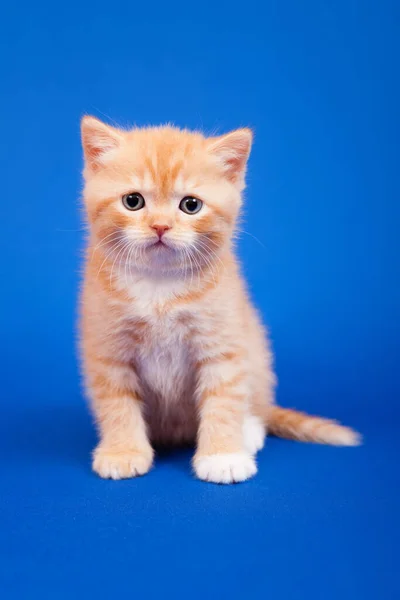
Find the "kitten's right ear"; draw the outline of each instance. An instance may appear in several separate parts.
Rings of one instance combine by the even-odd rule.
[[[119,147],[122,141],[122,137],[121,132],[114,128],[91,116],[84,116],[81,122],[81,136],[86,165],[93,171],[97,170],[105,164],[111,153]]]

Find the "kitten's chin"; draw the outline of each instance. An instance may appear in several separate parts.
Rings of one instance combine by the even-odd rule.
[[[152,270],[155,272],[159,271],[176,270],[181,262],[181,258],[178,249],[169,243],[160,240],[147,245],[142,255],[143,261],[143,266],[148,269]]]

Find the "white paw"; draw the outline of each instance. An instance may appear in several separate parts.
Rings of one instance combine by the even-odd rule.
[[[266,429],[261,419],[255,416],[250,415],[246,417],[243,426],[244,444],[246,449],[250,454],[254,455],[263,448],[265,440],[266,434]]]
[[[108,451],[99,447],[94,454],[92,467],[95,472],[103,478],[110,478],[115,480],[134,477],[142,475],[146,473],[150,470],[152,463],[152,453],[143,453],[136,451],[124,451],[118,452]]]
[[[246,452],[237,452],[239,453],[217,454],[195,457],[193,465],[196,474],[199,479],[216,483],[225,483],[225,484],[244,481],[250,478],[256,474],[257,470],[256,464],[254,458]]]

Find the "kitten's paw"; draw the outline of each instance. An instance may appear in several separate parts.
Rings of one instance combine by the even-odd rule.
[[[237,453],[205,455],[199,456],[195,456],[193,463],[194,470],[198,478],[202,480],[217,483],[222,483],[226,484],[244,481],[250,478],[256,474],[257,470],[256,464],[254,458],[246,452],[237,452]]]
[[[244,443],[246,449],[250,454],[254,455],[263,448],[265,440],[266,434],[266,429],[263,423],[260,418],[252,415],[248,415],[250,416],[246,416],[243,427]]]
[[[108,450],[99,446],[94,452],[92,468],[101,478],[110,478],[115,480],[134,477],[142,475],[148,472],[152,466],[153,458],[152,452],[148,452],[131,450],[126,450],[116,451],[112,449]]]

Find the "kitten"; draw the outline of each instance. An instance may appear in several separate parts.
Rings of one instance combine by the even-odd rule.
[[[257,473],[255,454],[263,447],[266,431],[283,437],[339,445],[357,445],[360,439],[355,432],[334,422],[277,407],[274,402],[275,379],[267,337],[248,295],[232,247],[232,237],[240,209],[246,167],[253,136],[249,129],[241,129],[219,137],[206,138],[202,134],[169,127],[123,130],[111,127],[92,117],[83,117],[82,138],[85,159],[84,180],[84,199],[90,230],[82,302],[81,334],[83,362],[87,391],[99,430],[100,442],[93,454],[93,470],[102,477],[116,479],[142,475],[151,469],[154,455],[152,444],[197,444],[192,466],[198,478],[211,482],[226,483],[244,481]]]

